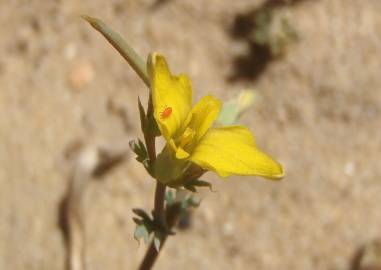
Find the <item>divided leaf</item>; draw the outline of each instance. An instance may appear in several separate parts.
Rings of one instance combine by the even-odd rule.
[[[144,144],[141,140],[138,139],[138,141],[135,140],[131,140],[129,143],[129,145],[132,151],[137,155],[136,160],[140,162],[142,162],[147,159],[148,159],[148,154],[146,148]]]
[[[135,240],[139,242],[140,239],[143,238],[144,242],[147,244],[149,240],[149,237],[150,233],[147,228],[145,224],[140,224],[142,225],[137,225],[137,226],[135,230],[134,235]]]
[[[151,219],[149,215],[142,209],[138,208],[134,208],[133,210],[132,208],[133,213],[137,215],[139,217],[144,221],[150,221]]]
[[[153,176],[152,168],[151,168],[148,156],[148,153],[146,148],[144,144],[141,140],[131,140],[129,143],[129,145],[132,151],[137,155],[136,160],[141,163],[142,163],[145,168],[150,175]]]

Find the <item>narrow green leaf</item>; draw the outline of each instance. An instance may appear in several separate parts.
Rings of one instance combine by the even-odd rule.
[[[195,192],[197,191],[196,187],[208,187],[212,192],[212,184],[206,181],[195,179],[194,180],[188,181],[184,186],[184,188],[193,192]]]
[[[138,208],[134,208],[133,210],[132,208],[133,213],[142,218],[144,221],[151,220],[151,219],[147,213],[142,209]]]
[[[209,191],[212,191],[213,193],[212,184],[206,181],[200,180],[196,180],[194,184],[194,186],[201,187],[207,187],[211,190]]]
[[[211,187],[211,184],[209,182],[201,180],[194,180],[193,182],[192,180],[192,185],[200,187]]]
[[[137,225],[138,225],[142,224],[142,220],[136,217],[134,217],[132,218],[134,223]]]
[[[101,20],[90,16],[83,15],[82,18],[86,20],[90,25],[102,34],[109,42],[122,56],[129,64],[144,82],[150,88],[150,83],[145,63],[142,59],[127,43],[120,34],[114,31],[110,28]]]
[[[184,185],[184,188],[192,192],[197,192],[196,188],[194,187],[196,186],[190,185],[186,184],[188,185]]]
[[[138,106],[140,117],[141,125],[141,129],[144,135],[145,133],[146,135],[147,125],[147,119],[143,105],[142,105],[139,96],[138,99]]]
[[[157,123],[155,118],[154,117],[152,113],[148,115],[147,114],[148,130],[149,134],[151,134],[156,137],[162,136],[160,131]]]

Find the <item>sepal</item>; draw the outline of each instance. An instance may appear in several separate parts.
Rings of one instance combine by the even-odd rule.
[[[189,181],[184,184],[184,188],[188,190],[193,192],[197,192],[196,186],[197,187],[207,187],[211,190],[209,191],[213,191],[212,188],[212,184],[206,181],[201,180],[197,179],[196,179]]]

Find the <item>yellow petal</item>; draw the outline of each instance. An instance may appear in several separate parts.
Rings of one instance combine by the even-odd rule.
[[[154,116],[158,124],[160,131],[167,141],[179,130],[186,118],[191,108],[192,98],[192,94],[191,83],[189,79],[186,75],[182,75],[176,76],[172,75],[165,59],[163,56],[154,53],[149,56],[147,67],[150,78],[154,110]]]
[[[282,166],[267,155],[256,148],[253,136],[247,128],[239,126],[231,126],[213,129],[210,129],[195,148],[189,160],[197,164],[201,167],[205,169],[214,171],[222,177],[226,177],[232,175],[256,175],[274,179],[278,179],[284,177],[284,172]]]
[[[195,136],[194,134],[193,140],[196,144],[198,142],[211,126],[217,117],[221,109],[221,101],[210,95],[203,97],[194,107],[188,116],[187,120],[185,122],[185,126],[195,131]]]
[[[184,159],[189,157],[189,153],[185,151],[182,147],[178,147],[176,153],[176,158],[179,159]]]

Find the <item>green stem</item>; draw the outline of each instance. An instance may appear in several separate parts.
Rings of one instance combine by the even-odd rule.
[[[164,204],[165,198],[165,194],[166,186],[162,184],[159,182],[157,182],[155,193],[154,208],[154,215],[155,219],[159,221],[160,224],[163,229],[166,229],[165,214]]]
[[[164,207],[165,203],[165,198],[166,186],[163,184],[157,181],[155,193],[154,204],[154,209],[153,211],[154,219],[158,221],[163,231],[163,235],[161,240],[160,249],[161,250],[165,242],[168,235],[168,221],[166,217],[166,212]],[[138,270],[146,270],[151,269],[159,254],[159,252],[156,248],[152,240],[144,258]],[[156,160],[155,139],[155,135],[147,131],[144,136],[151,168],[153,167]],[[152,99],[150,93],[148,104],[147,115],[153,114],[153,108]]]

